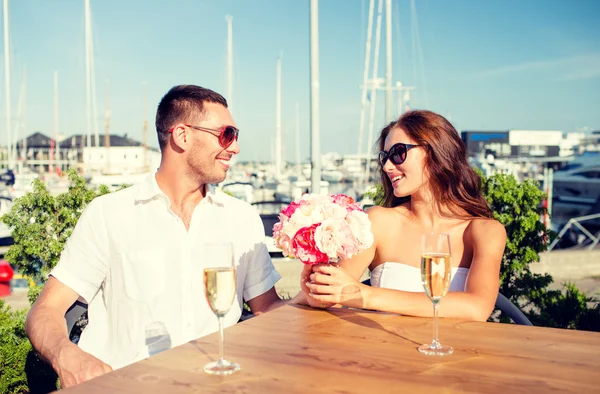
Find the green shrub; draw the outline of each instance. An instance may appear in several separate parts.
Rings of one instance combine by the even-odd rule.
[[[11,211],[3,216],[1,220],[12,229],[14,244],[10,246],[5,258],[23,274],[31,278],[40,285],[46,281],[50,271],[57,263],[66,242],[85,207],[97,196],[109,193],[109,189],[105,186],[101,186],[97,191],[88,188],[84,179],[77,174],[75,170],[69,169],[67,172],[70,182],[68,191],[55,197],[50,194],[45,184],[39,179],[33,180],[33,191],[14,201]],[[30,289],[29,297],[32,304],[42,289],[38,286]]]
[[[5,257],[18,271],[34,280],[38,285],[30,288],[28,296],[31,303],[35,302],[51,270],[57,263],[66,242],[85,207],[96,197],[111,192],[106,186],[100,186],[97,190],[89,189],[84,179],[71,169],[67,171],[70,182],[69,191],[53,197],[40,179],[33,182],[33,191],[14,201],[11,211],[0,219],[11,228],[14,242],[10,247]],[[13,312],[0,301],[0,393],[12,393],[47,392],[56,390],[56,376],[51,367],[37,357],[24,333],[25,311]],[[72,336],[78,337],[87,322],[87,313],[77,322]]]
[[[53,370],[45,363],[39,359],[33,350],[29,341],[25,334],[24,325],[26,314],[26,310],[14,311],[0,299],[0,393],[13,394],[56,391],[57,377]]]

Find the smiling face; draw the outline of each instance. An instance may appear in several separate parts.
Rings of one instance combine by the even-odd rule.
[[[219,145],[219,138],[213,133],[207,132],[187,127],[186,134],[189,138],[190,148],[187,150],[185,160],[187,164],[189,175],[194,177],[198,177],[203,184],[222,182],[225,178],[230,165],[231,158],[240,151],[237,140],[234,140],[232,144],[225,149]],[[196,115],[189,120],[189,124],[211,129],[220,129],[224,126],[236,126],[228,109],[221,105],[216,103],[204,103],[204,113],[202,116]]]
[[[383,170],[387,176],[391,184],[394,196],[399,197],[409,196],[421,191],[427,186],[429,178],[425,167],[426,161],[426,150],[421,146],[407,150],[405,161],[397,165],[388,159],[383,166]],[[406,132],[400,127],[393,127],[385,139],[384,149],[387,153],[393,145],[399,143],[419,145],[418,143],[410,138]]]

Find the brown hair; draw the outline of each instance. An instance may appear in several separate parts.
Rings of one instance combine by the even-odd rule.
[[[223,96],[209,89],[194,85],[179,85],[170,89],[163,97],[158,105],[155,123],[158,137],[159,146],[162,152],[167,144],[170,137],[169,129],[178,122],[186,122],[193,113],[195,112],[203,116],[205,112],[204,103],[207,102],[219,104],[227,108],[227,102]]]
[[[417,110],[406,112],[398,120],[391,123],[382,130],[378,141],[380,150],[384,150],[386,139],[392,129],[397,128],[404,130],[415,143],[422,146],[426,151],[426,167],[429,174],[431,187],[438,204],[447,207],[451,213],[459,217],[492,217],[492,212],[481,192],[481,182],[479,177],[468,163],[465,145],[455,128],[442,116],[430,111]],[[391,181],[380,165],[380,172],[381,180],[384,190],[384,198],[383,205],[387,207],[394,207],[410,200],[410,196],[401,197],[394,196]]]

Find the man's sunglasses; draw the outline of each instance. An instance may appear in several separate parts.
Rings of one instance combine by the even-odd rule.
[[[398,143],[392,146],[388,151],[379,151],[379,161],[382,167],[384,167],[388,159],[394,164],[397,165],[402,164],[406,159],[408,150],[421,145]]]
[[[208,128],[204,127],[196,126],[188,124],[183,124],[187,127],[201,131],[207,132],[217,136],[220,146],[226,149],[232,144],[234,140],[238,140],[239,129],[232,126],[223,126],[219,129]],[[174,131],[175,127],[169,129],[170,134]]]

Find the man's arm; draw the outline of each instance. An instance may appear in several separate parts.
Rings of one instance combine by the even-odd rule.
[[[246,302],[254,315],[258,315],[284,305],[288,303],[291,300],[282,300],[278,295],[274,287],[271,288],[271,289],[264,293]]]
[[[28,314],[25,326],[26,332],[35,350],[52,365],[59,377],[63,388],[67,388],[105,373],[112,371],[111,367],[95,357],[83,351],[69,340],[64,316],[69,307],[80,297],[77,293],[51,276],[48,280],[42,292]]]

